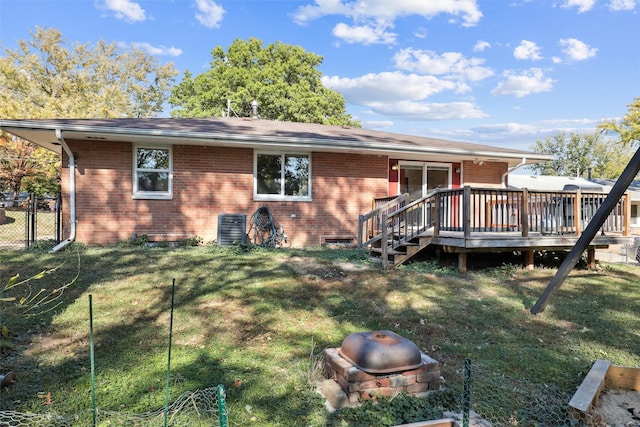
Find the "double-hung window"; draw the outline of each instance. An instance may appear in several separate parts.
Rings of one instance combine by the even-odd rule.
[[[172,150],[171,146],[163,147],[141,146],[134,146],[133,192],[133,197],[141,199],[172,199]]]
[[[306,154],[266,152],[256,152],[254,162],[254,196],[256,200],[294,200],[307,201],[311,200],[311,161],[310,154]]]

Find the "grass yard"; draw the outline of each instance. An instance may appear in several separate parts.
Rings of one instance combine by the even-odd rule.
[[[565,406],[596,358],[606,358],[619,365],[640,366],[640,267],[604,264],[599,271],[576,270],[553,296],[545,312],[533,317],[529,311],[555,272],[554,268],[526,271],[509,264],[461,275],[454,270],[427,262],[384,273],[368,263],[363,252],[351,250],[268,250],[202,246],[189,248],[75,248],[56,254],[37,251],[1,251],[0,284],[18,272],[23,279],[46,269],[56,269],[32,283],[33,289],[55,289],[79,277],[64,293],[60,307],[37,317],[23,318],[6,301],[2,307],[0,323],[9,326],[9,335],[3,342],[0,374],[13,369],[20,380],[0,393],[0,409],[39,412],[54,411],[67,417],[91,409],[90,380],[88,294],[93,295],[96,373],[96,396],[99,408],[137,413],[160,408],[164,405],[171,281],[176,279],[171,378],[171,400],[185,391],[225,384],[231,426],[334,426],[391,425],[401,418],[385,417],[381,412],[416,412],[413,421],[423,419],[430,409],[412,399],[401,398],[328,414],[314,384],[321,377],[320,354],[325,347],[339,347],[344,337],[353,332],[390,329],[413,341],[425,352],[440,362],[446,388],[434,401],[432,410],[458,404],[464,358],[470,358],[475,366],[473,407],[496,420],[515,420],[510,425],[561,425]],[[343,263],[365,269],[340,268]]]

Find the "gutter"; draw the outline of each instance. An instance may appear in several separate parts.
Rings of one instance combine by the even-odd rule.
[[[57,245],[48,252],[53,253],[57,252],[63,249],[74,241],[76,237],[76,182],[75,178],[76,172],[76,164],[74,155],[67,144],[62,135],[62,132],[58,127],[55,131],[56,138],[69,158],[70,184],[70,234],[68,238]]]
[[[525,165],[526,163],[526,157],[523,157],[520,163],[517,165],[513,167],[508,169],[501,177],[501,182],[502,188],[507,188],[506,182],[506,178],[508,174]]]
[[[327,135],[323,137],[301,136],[282,136],[256,133],[248,134],[213,132],[168,130],[160,128],[149,129],[145,128],[104,126],[68,123],[51,123],[34,121],[0,120],[0,126],[12,134],[14,129],[46,130],[63,129],[68,134],[76,132],[81,134],[90,133],[100,139],[134,142],[133,138],[141,142],[158,143],[158,139],[164,143],[181,145],[190,140],[190,145],[208,145],[218,144],[222,146],[230,145],[236,147],[244,146],[250,148],[278,146],[285,146],[289,149],[297,149],[323,151],[367,152],[376,155],[442,155],[484,157],[499,159],[509,159],[520,158],[524,155],[540,160],[551,160],[552,156],[520,151],[492,151],[490,147],[483,146],[466,148],[408,144],[391,144],[376,140],[377,136],[362,136],[349,139]],[[398,139],[406,135],[392,134]],[[456,141],[437,140],[443,142],[451,143]]]

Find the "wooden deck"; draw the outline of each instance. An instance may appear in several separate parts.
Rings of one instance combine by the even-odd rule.
[[[467,254],[512,251],[523,251],[525,266],[533,268],[533,251],[558,250],[569,250],[576,244],[582,232],[604,200],[606,194],[575,191],[561,192],[530,192],[526,190],[476,189],[466,187],[462,189],[438,190],[419,200],[408,203],[406,195],[385,201],[369,213],[359,217],[358,244],[371,250],[372,255],[379,256],[385,267],[391,267],[405,262],[429,246],[437,245],[447,252],[458,254],[460,271],[466,271]],[[598,234],[590,243],[587,253],[590,266],[595,266],[595,249],[620,244],[630,244],[633,240],[630,234],[630,200],[626,195],[611,213]]]

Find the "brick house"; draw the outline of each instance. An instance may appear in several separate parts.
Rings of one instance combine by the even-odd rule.
[[[519,166],[549,160],[549,156],[525,151],[346,127],[233,118],[205,119],[150,118],[146,119],[90,119],[0,120],[0,129],[58,153],[62,156],[62,185],[65,231],[68,238],[89,244],[109,244],[144,234],[164,241],[199,235],[205,242],[217,239],[219,214],[245,214],[248,219],[262,204],[269,207],[276,222],[283,225],[294,246],[318,245],[334,236],[355,236],[359,215],[371,210],[374,199],[406,193],[418,198],[435,188],[456,188],[462,186],[505,187],[508,172]]]

